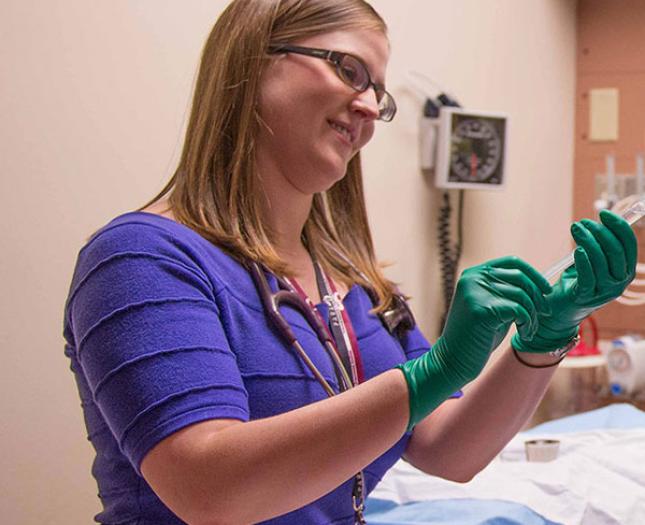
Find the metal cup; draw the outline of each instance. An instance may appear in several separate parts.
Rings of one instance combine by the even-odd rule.
[[[525,441],[525,452],[527,461],[532,462],[547,462],[555,460],[558,454],[560,442],[554,439],[534,439]]]

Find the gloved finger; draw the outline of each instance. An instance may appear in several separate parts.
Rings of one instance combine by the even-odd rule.
[[[534,281],[533,281],[525,274],[521,270],[500,268],[495,268],[490,270],[490,276],[498,282],[503,283],[507,283],[520,288],[529,295],[533,303],[540,313],[550,313],[550,306],[543,294]]]
[[[609,273],[614,280],[619,281],[623,281],[626,276],[627,267],[625,250],[622,244],[610,228],[604,225],[588,219],[583,219],[582,222],[589,232],[590,231],[600,246],[607,262]]]
[[[611,230],[621,243],[624,249],[626,264],[626,274],[629,279],[633,278],[637,261],[638,251],[638,243],[636,235],[633,229],[625,219],[610,211],[603,209],[600,213],[600,219],[605,226]]]
[[[519,332],[521,326],[521,333],[523,338],[528,340],[532,339],[539,325],[537,308],[531,297],[522,288],[503,283],[498,283],[495,287],[495,292],[502,300],[494,304],[493,308],[499,321],[504,324],[512,322],[516,322]]]
[[[590,230],[585,225],[580,222],[574,222],[571,227],[571,232],[573,237],[577,244],[583,248],[587,256],[593,270],[595,277],[596,284],[599,282],[607,282],[610,278],[608,263],[602,248]]]
[[[596,276],[588,256],[584,248],[579,247],[574,250],[575,269],[577,276],[576,280],[577,286],[577,295],[583,299],[590,299],[596,295]]]
[[[552,290],[551,284],[544,277],[541,273],[528,263],[516,256],[507,256],[492,260],[487,263],[490,267],[510,269],[516,269],[520,270],[529,277],[532,282],[545,294],[549,294]]]

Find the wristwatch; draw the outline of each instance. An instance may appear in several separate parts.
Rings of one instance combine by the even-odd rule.
[[[547,354],[555,358],[561,359],[565,357],[568,352],[577,346],[581,339],[579,334],[577,334],[564,346],[550,352]]]

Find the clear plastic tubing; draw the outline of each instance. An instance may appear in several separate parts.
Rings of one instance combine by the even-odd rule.
[[[574,252],[572,252],[554,264],[541,274],[548,280],[549,282],[556,277],[567,268],[574,264]],[[645,200],[640,200],[628,208],[621,216],[631,225],[635,224],[637,222],[643,217],[645,216]]]

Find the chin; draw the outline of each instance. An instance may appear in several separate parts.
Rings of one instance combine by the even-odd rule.
[[[322,191],[326,191],[328,190],[345,177],[347,170],[347,164],[343,164],[342,169],[336,169],[325,174],[324,179],[325,183],[325,187]]]
[[[305,193],[320,193],[328,190],[339,181],[343,179],[347,171],[348,161],[347,161],[336,156],[334,159],[325,158],[319,158],[317,162],[311,162],[306,172],[309,175],[302,181],[307,187],[301,187],[301,191],[306,189]]]

